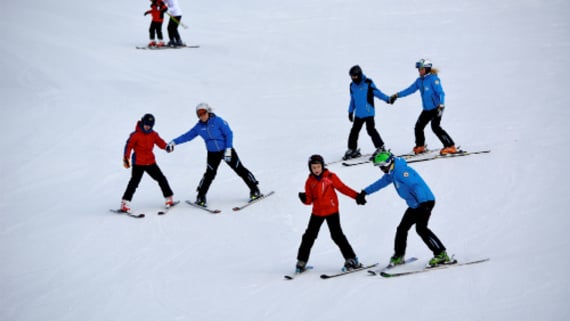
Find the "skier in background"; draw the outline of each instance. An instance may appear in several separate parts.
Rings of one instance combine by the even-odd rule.
[[[385,150],[385,146],[383,141],[375,127],[375,119],[374,96],[388,103],[389,97],[377,88],[372,80],[364,75],[360,66],[356,65],[349,70],[349,74],[352,80],[350,84],[350,101],[348,109],[348,115],[349,121],[353,123],[348,140],[348,149],[343,158],[345,160],[362,156],[358,147],[358,141],[359,133],[365,123],[368,134],[371,138],[376,149],[371,158],[380,152]]]
[[[416,155],[426,151],[424,129],[429,121],[431,124],[431,128],[443,145],[443,147],[440,151],[441,155],[453,154],[458,152],[454,142],[447,132],[440,126],[444,109],[444,101],[445,95],[439,78],[437,69],[432,68],[432,62],[426,59],[420,59],[415,66],[418,70],[419,76],[413,84],[407,88],[391,96],[389,103],[393,104],[397,98],[405,97],[414,93],[419,90],[421,95],[423,109],[415,125],[415,146],[413,150]]]
[[[182,16],[182,11],[178,4],[178,0],[165,0],[166,4],[168,7],[168,13],[170,16],[169,22],[167,27],[169,38],[168,46],[175,47],[184,46],[179,33],[178,28],[181,22]]]
[[[332,238],[339,248],[345,260],[344,266],[344,270],[349,270],[362,267],[354,251],[343,232],[340,224],[339,207],[339,202],[335,189],[354,199],[357,197],[358,193],[343,183],[336,174],[325,168],[325,163],[323,157],[319,155],[312,155],[308,161],[308,165],[310,173],[305,184],[305,191],[298,194],[302,203],[306,205],[313,205],[312,211],[307,228],[302,237],[302,241],[298,251],[296,269],[296,273],[305,272],[311,249],[318,235],[321,225],[326,221]],[[361,202],[356,201],[360,205],[364,205],[365,201]]]
[[[165,204],[167,208],[173,205],[173,193],[166,178],[156,163],[155,156],[153,152],[154,144],[164,150],[167,146],[166,142],[153,129],[156,120],[152,114],[145,114],[140,121],[137,122],[134,133],[132,132],[126,142],[123,157],[123,166],[127,169],[131,167],[130,159],[132,150],[132,174],[122,198],[120,211],[131,213],[130,203],[135,192],[142,178],[144,172],[148,173],[159,185],[165,198]]]
[[[407,237],[409,229],[415,224],[416,226],[416,231],[428,248],[433,252],[434,256],[429,262],[429,266],[436,266],[440,264],[452,263],[446,252],[446,248],[433,232],[428,227],[428,223],[432,210],[435,205],[435,198],[431,190],[418,173],[408,165],[405,159],[399,157],[395,157],[391,152],[385,151],[375,156],[373,162],[374,166],[378,166],[384,174],[381,178],[364,189],[361,192],[357,197],[357,201],[363,202],[366,195],[370,195],[387,186],[393,184],[399,196],[405,200],[408,206],[398,227],[396,232],[394,249],[395,253],[390,259],[390,265],[397,265],[405,263],[405,254],[407,243]]]
[[[199,103],[196,107],[196,114],[199,120],[189,131],[172,140],[167,147],[167,151],[172,152],[175,145],[181,144],[192,140],[200,135],[205,141],[207,151],[207,167],[202,179],[199,184],[197,190],[198,194],[196,199],[195,204],[205,207],[207,206],[206,194],[217,173],[217,169],[223,159],[243,180],[250,190],[250,202],[262,196],[258,187],[258,182],[252,173],[244,166],[233,147],[233,133],[227,122],[215,114],[207,103]]]
[[[149,29],[150,38],[149,47],[162,47],[165,45],[163,39],[162,26],[163,22],[164,14],[168,9],[162,0],[151,0],[150,10],[146,11],[144,15],[152,14],[152,20]],[[158,39],[158,42],[155,41],[155,35]]]

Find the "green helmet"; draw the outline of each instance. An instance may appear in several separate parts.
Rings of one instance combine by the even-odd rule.
[[[386,167],[390,166],[393,162],[394,161],[394,157],[392,153],[388,151],[385,151],[378,154],[374,157],[373,162],[374,166]]]

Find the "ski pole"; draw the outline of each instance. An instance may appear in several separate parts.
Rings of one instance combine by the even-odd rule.
[[[179,21],[174,17],[167,12],[166,13],[170,18],[171,19],[177,24],[184,28],[184,29],[188,29],[188,26],[184,24]]]

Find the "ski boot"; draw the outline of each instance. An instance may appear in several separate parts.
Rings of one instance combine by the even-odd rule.
[[[156,45],[156,47],[161,48],[159,47],[164,47],[165,45],[164,41],[160,40],[159,40]]]
[[[297,261],[295,271],[295,273],[303,273],[307,268],[306,262],[304,261]]]
[[[122,200],[121,202],[120,211],[127,213],[131,213],[130,202],[131,201],[126,200]]]
[[[198,194],[196,199],[195,204],[204,207],[206,207],[206,196],[204,195]]]
[[[413,149],[414,154],[416,155],[426,152],[427,150],[425,145],[421,146],[415,146]]]
[[[431,267],[435,267],[441,264],[446,264],[450,262],[451,262],[451,260],[447,254],[446,251],[442,251],[440,254],[436,255],[428,262],[428,266]]]
[[[390,266],[392,266],[401,265],[405,263],[405,259],[404,255],[393,255],[390,259],[389,267]]]
[[[166,208],[168,208],[172,206],[173,205],[174,205],[173,197],[171,196],[165,198],[165,204]]]
[[[259,189],[260,188],[256,187],[250,191],[249,203],[263,196],[263,194],[261,194]]]
[[[458,152],[457,148],[454,146],[448,146],[450,147],[446,147],[440,150],[440,155],[447,155],[454,154]]]
[[[346,259],[344,266],[342,270],[344,271],[348,271],[356,269],[361,268],[363,265],[359,262],[357,257],[353,257],[355,258]]]
[[[346,151],[344,157],[343,155],[343,160],[347,160],[352,158],[356,158],[361,156],[360,149],[356,148],[358,149],[349,149]]]
[[[148,47],[153,48],[157,46],[157,43],[153,40],[151,40],[148,45]]]

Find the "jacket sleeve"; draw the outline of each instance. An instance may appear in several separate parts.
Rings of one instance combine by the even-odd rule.
[[[131,155],[131,153],[134,147],[136,138],[136,132],[134,132],[130,134],[125,144],[123,158],[125,159],[129,159]]]
[[[350,100],[348,108],[348,112],[351,113],[353,113],[355,110],[355,105],[354,98],[352,92],[352,84],[349,85],[350,95]]]
[[[436,106],[440,105],[444,105],[445,101],[445,94],[441,85],[441,81],[440,81],[439,77],[435,77],[435,78],[432,85],[434,94],[437,102]]]
[[[407,88],[399,92],[398,93],[398,97],[405,97],[414,93],[419,89],[418,82],[419,79],[418,79]]]
[[[167,145],[167,143],[161,138],[159,134],[155,132],[155,137],[154,141],[157,146],[162,149],[165,149]]]
[[[218,116],[220,129],[224,138],[225,148],[233,148],[233,133],[227,122],[221,118],[220,119]]]
[[[385,174],[381,178],[364,189],[365,193],[368,195],[372,194],[385,187],[392,183],[392,179],[389,175]]]
[[[344,184],[336,174],[332,174],[331,176],[331,180],[335,189],[336,189],[343,194],[348,196],[354,199],[357,197],[358,193],[356,191]]]
[[[305,188],[306,200],[304,203],[305,205],[309,205],[313,203],[313,197],[312,192],[309,187],[310,177],[306,179]]]
[[[370,85],[373,91],[374,96],[386,102],[390,101],[389,100],[389,97],[385,94],[379,89],[376,87],[374,83],[371,83]]]
[[[190,141],[195,138],[198,134],[197,125],[196,125],[187,132],[174,139],[173,140],[176,145],[181,144]]]

